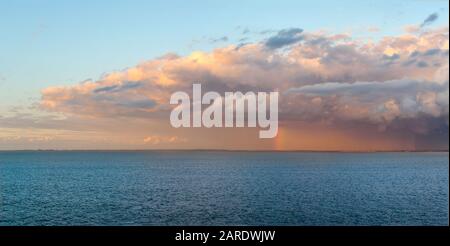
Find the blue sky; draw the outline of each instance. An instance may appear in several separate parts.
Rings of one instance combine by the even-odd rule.
[[[237,43],[246,27],[251,31],[278,30],[283,28],[298,27],[308,31],[326,30],[338,33],[351,31],[354,36],[368,35],[366,29],[372,27],[380,28],[380,32],[369,34],[373,38],[401,33],[404,26],[411,24],[420,24],[430,13],[439,12],[439,18],[433,25],[439,26],[448,23],[448,1],[421,1],[417,0],[401,1],[262,1],[258,0],[236,1],[58,1],[26,1],[0,1],[0,32],[2,32],[0,50],[0,110],[13,105],[26,105],[39,96],[39,90],[51,85],[64,85],[73,84],[89,78],[96,79],[104,73],[132,66],[142,61],[157,57],[169,52],[173,52],[183,55],[195,50],[210,50],[227,42],[214,43],[210,41],[225,36],[229,38],[228,43]],[[253,39],[264,38],[255,34]]]

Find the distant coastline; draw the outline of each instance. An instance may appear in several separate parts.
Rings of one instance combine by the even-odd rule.
[[[0,152],[261,152],[274,153],[278,152],[283,153],[442,153],[449,152],[449,150],[389,150],[391,151],[385,150],[361,151],[331,150],[244,150],[222,149],[19,149],[17,150],[0,150]]]

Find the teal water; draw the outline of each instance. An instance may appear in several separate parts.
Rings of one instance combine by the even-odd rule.
[[[449,185],[449,153],[310,153],[190,151],[104,152],[32,152],[20,151],[16,152],[0,152],[0,225],[448,225]]]

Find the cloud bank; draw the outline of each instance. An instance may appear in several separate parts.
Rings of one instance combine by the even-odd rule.
[[[43,89],[38,108],[47,112],[63,114],[68,117],[84,117],[97,120],[124,118],[130,125],[139,120],[153,120],[168,123],[169,113],[172,108],[169,104],[170,95],[176,91],[190,91],[193,83],[201,83],[204,90],[224,91],[280,91],[280,122],[287,125],[306,124],[311,125],[322,124],[335,127],[354,126],[365,131],[386,132],[394,130],[413,135],[432,136],[439,130],[448,136],[449,94],[448,70],[449,58],[449,30],[445,27],[384,37],[378,40],[357,39],[345,34],[334,34],[322,32],[306,32],[299,28],[284,29],[259,42],[231,45],[208,52],[194,52],[187,56],[168,54],[120,71],[111,72],[96,80],[87,80],[71,86],[56,86]],[[430,15],[420,26],[427,26],[437,19],[437,15]],[[171,142],[166,138],[144,138],[149,142],[159,141]]]

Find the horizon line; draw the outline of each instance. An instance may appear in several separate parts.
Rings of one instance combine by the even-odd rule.
[[[235,149],[9,149],[0,149],[0,152],[78,152],[76,151],[83,152],[160,152],[164,151],[171,152],[177,151],[192,152],[292,152],[315,153],[429,153],[436,152],[440,153],[449,152],[449,149],[426,150],[428,149],[418,150],[260,150],[254,149],[256,150],[241,149],[243,150]]]

